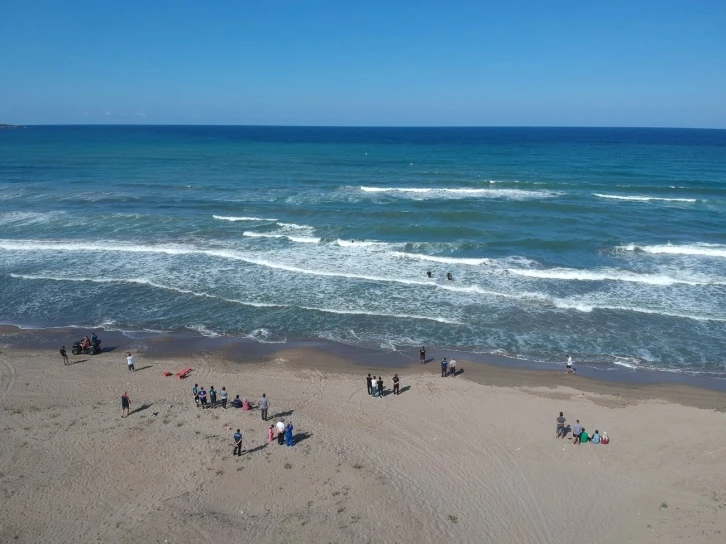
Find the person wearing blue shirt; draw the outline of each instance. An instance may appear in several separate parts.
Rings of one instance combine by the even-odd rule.
[[[242,448],[242,441],[243,437],[239,428],[233,436],[235,447],[233,455],[241,456]]]
[[[441,375],[442,377],[446,377],[447,375],[447,367],[448,365],[446,357],[444,357],[441,363]]]
[[[288,447],[294,446],[293,433],[293,425],[290,423],[288,423],[285,429],[285,442]]]
[[[598,429],[597,431],[596,429],[594,433],[590,438],[590,442],[593,444],[599,444],[600,442],[600,437]]]

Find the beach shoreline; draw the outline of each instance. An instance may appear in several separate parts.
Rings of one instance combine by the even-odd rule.
[[[210,337],[188,333],[133,333],[133,337],[121,332],[98,329],[55,328],[51,329],[22,329],[14,326],[0,325],[0,346],[14,350],[45,350],[54,354],[64,344],[70,353],[71,339],[96,332],[103,341],[102,346],[105,353],[114,352],[122,359],[126,352],[142,353],[160,360],[200,356],[210,356],[226,365],[241,364],[258,364],[283,358],[298,367],[313,370],[359,375],[364,371],[381,372],[391,375],[395,372],[416,373],[438,373],[441,357],[456,358],[462,378],[481,384],[502,387],[542,387],[546,388],[571,387],[584,392],[603,394],[622,398],[624,403],[655,399],[699,408],[726,411],[726,381],[682,374],[647,370],[604,370],[580,366],[576,375],[566,374],[562,366],[491,354],[479,354],[431,349],[427,350],[427,365],[418,364],[418,350],[392,351],[374,350],[319,339],[284,343],[262,343],[252,339],[228,336]]]

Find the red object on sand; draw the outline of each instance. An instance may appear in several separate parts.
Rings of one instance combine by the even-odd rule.
[[[162,375],[166,377],[173,375],[172,374],[172,373],[167,371],[163,371]]]
[[[175,374],[180,379],[186,378],[191,373],[192,369],[193,368],[187,368],[181,371]]]

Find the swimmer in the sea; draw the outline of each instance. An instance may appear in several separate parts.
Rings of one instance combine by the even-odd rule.
[[[453,281],[453,277],[450,271],[449,273],[448,271],[447,276],[447,280],[452,281]]]
[[[429,269],[429,271],[426,272],[428,273],[426,273],[428,278],[432,278],[432,273]]]

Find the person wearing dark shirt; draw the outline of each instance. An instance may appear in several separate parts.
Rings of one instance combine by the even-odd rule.
[[[236,408],[241,408],[242,404],[241,399],[240,401],[239,395],[236,395],[235,399],[232,402],[232,406]]]
[[[216,408],[217,402],[217,392],[214,387],[215,386],[211,386],[209,392],[210,399],[212,408]]]
[[[444,357],[441,363],[441,375],[442,377],[446,377],[447,375],[447,371],[448,363],[446,357]]]
[[[372,378],[370,372],[366,378],[367,386],[367,391],[370,396],[372,393]]]
[[[243,437],[241,432],[238,428],[236,432],[233,436],[235,447],[233,454],[234,455],[241,456],[242,450],[242,443]]]
[[[419,353],[420,355],[420,364],[425,364],[426,358],[426,353],[425,346],[422,346]]]
[[[393,394],[398,396],[399,392],[399,378],[397,374],[394,374],[394,376],[392,380],[393,382]]]
[[[383,380],[382,376],[379,376],[377,381],[377,385],[378,393],[379,398],[382,398],[384,389]]]
[[[65,347],[66,346],[62,346],[60,350],[60,354],[62,357],[62,358],[64,365],[68,365],[69,363],[69,361]]]

